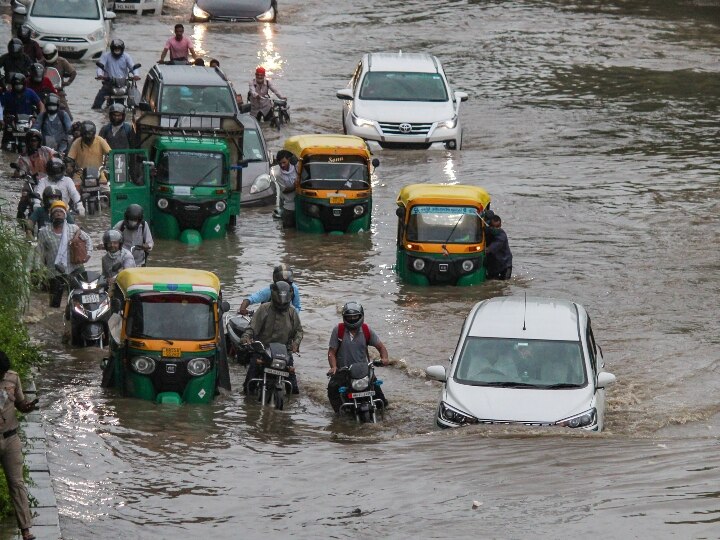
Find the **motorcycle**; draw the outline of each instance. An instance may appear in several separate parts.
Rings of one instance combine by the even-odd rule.
[[[110,85],[110,95],[105,98],[107,107],[117,102],[124,105],[127,110],[131,111],[137,106],[139,93],[135,79],[131,77],[112,77],[106,76],[105,81]],[[105,65],[101,62],[97,60],[96,64],[99,68],[105,71]],[[132,72],[141,67],[139,63],[132,66]]]
[[[100,348],[104,347],[108,333],[108,320],[110,316],[110,302],[106,278],[97,272],[87,272],[87,279],[83,278],[81,271],[77,270],[72,273],[65,275],[68,286],[68,300],[65,315],[65,324],[70,324],[71,345],[85,347],[94,345]],[[121,263],[113,267],[114,271],[121,269]],[[57,268],[60,272],[64,268]]]
[[[249,311],[248,315],[244,315],[225,313],[226,343],[226,348],[228,352],[228,356],[234,356],[240,365],[247,366],[250,361],[247,348],[241,342],[241,336],[248,327],[254,311]]]
[[[340,368],[337,373],[345,373],[350,386],[340,386],[339,391],[343,402],[339,410],[353,415],[358,423],[365,422],[377,423],[377,410],[384,411],[384,401],[376,396],[374,388],[382,385],[382,380],[375,379],[374,367],[383,365],[381,361],[367,362],[357,362],[348,367]]]
[[[253,392],[257,393],[260,403],[264,405],[272,402],[277,410],[282,410],[284,406],[285,394],[290,395],[292,391],[292,384],[289,379],[290,375],[294,372],[294,368],[290,365],[291,359],[285,344],[281,343],[270,343],[267,349],[260,341],[254,341],[250,344],[245,346],[251,360],[258,362],[258,369],[262,371],[262,378],[252,378],[248,384],[248,393]]]
[[[99,212],[104,208],[109,208],[108,186],[102,184],[101,180],[105,175],[105,169],[104,165],[97,167],[78,167],[76,162],[69,157],[65,157],[66,162],[69,162],[72,166],[72,176],[80,172],[80,189],[81,199],[88,215],[92,215]]]
[[[270,126],[280,130],[282,125],[286,123],[290,123],[290,118],[288,110],[287,99],[273,99],[272,117],[270,121]]]
[[[5,149],[12,152],[24,153],[25,149],[25,136],[32,126],[35,118],[33,115],[21,114],[17,115],[5,115],[6,129],[8,131],[9,138],[6,143]]]

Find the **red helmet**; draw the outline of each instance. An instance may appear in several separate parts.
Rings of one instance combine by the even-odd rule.
[[[259,68],[258,66],[255,72],[256,75],[261,75],[265,76],[266,72],[265,67],[264,69],[261,65]]]

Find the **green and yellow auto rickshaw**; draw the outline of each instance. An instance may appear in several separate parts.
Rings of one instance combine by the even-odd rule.
[[[463,286],[481,284],[485,279],[485,225],[481,215],[491,202],[490,195],[480,187],[465,185],[415,184],[403,187],[397,199],[397,212],[398,219],[396,272],[402,280],[412,285],[452,285]]]
[[[343,135],[302,135],[292,137],[286,140],[284,147],[298,158],[298,177],[295,202],[297,229],[304,232],[337,234],[356,233],[369,230],[372,210],[372,194],[371,177],[374,167],[379,166],[379,160],[371,158],[370,150],[361,138]]]
[[[173,268],[152,267],[125,269],[118,274],[113,292],[112,307],[114,312],[108,324],[110,332],[110,356],[103,364],[103,386],[118,388],[127,396],[163,403],[179,404],[184,403],[197,404],[210,403],[221,388],[231,390],[221,315],[230,308],[222,299],[219,278],[208,271]]]

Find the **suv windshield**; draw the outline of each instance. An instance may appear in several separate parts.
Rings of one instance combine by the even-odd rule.
[[[360,88],[359,98],[365,100],[443,102],[448,101],[448,96],[446,86],[440,74],[436,73],[392,72],[373,71],[366,74]]]
[[[128,337],[185,340],[207,340],[215,338],[215,324],[212,300],[204,296],[189,294],[148,293],[135,296],[131,302],[126,325]]]
[[[34,0],[30,14],[35,17],[65,18],[78,19],[98,20],[100,17],[97,0]]]
[[[368,168],[366,162],[359,156],[313,156],[304,158],[300,180],[303,188],[314,189],[340,189],[357,190],[368,189],[370,181]]]
[[[231,90],[226,86],[197,86],[175,85],[163,85],[160,101],[160,112],[174,114],[200,114],[235,113],[236,102]]]
[[[243,133],[243,158],[249,161],[266,161],[267,157],[258,131],[253,129],[245,129]]]
[[[470,243],[474,244],[482,242],[483,236],[482,221],[474,207],[417,205],[412,208],[406,231],[407,240],[413,242],[438,243]]]
[[[162,151],[156,170],[156,177],[159,182],[175,185],[194,186],[219,186],[225,184],[223,153],[210,152],[177,151]]]
[[[454,376],[458,383],[481,386],[532,387],[543,389],[578,388],[587,385],[585,365],[580,342],[570,341],[527,340],[475,337],[467,337]]]

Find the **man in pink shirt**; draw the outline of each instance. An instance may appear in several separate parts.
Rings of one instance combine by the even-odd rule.
[[[170,59],[171,63],[188,63],[188,52],[192,55],[193,59],[197,58],[191,39],[184,36],[184,28],[183,24],[179,23],[174,26],[175,35],[167,40],[159,61],[162,64],[168,51],[170,51]]]

